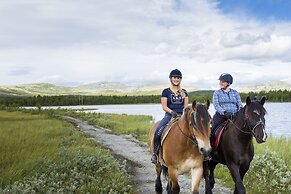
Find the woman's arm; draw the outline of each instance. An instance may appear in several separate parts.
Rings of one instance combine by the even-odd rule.
[[[167,107],[167,97],[161,97],[161,99],[162,109],[166,112],[170,114],[172,113],[172,110],[171,109]]]
[[[225,110],[221,107],[219,103],[218,96],[217,92],[215,92],[213,96],[213,104],[216,111],[217,111],[222,115],[223,115]]]

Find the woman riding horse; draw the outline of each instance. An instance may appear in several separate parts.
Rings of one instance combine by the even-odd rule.
[[[154,151],[151,159],[152,163],[156,164],[158,159],[158,153],[160,145],[160,139],[166,124],[170,121],[172,117],[175,118],[179,115],[177,114],[182,114],[184,108],[188,106],[188,94],[186,90],[181,88],[180,83],[181,85],[182,74],[178,69],[174,69],[176,70],[171,71],[169,76],[171,84],[171,86],[170,87],[163,90],[161,99],[162,107],[165,112],[165,116],[164,117],[160,122],[155,132],[154,141]]]
[[[241,98],[239,94],[236,90],[230,88],[230,86],[233,82],[233,78],[230,74],[226,73],[222,73],[219,78],[220,82],[220,90],[215,91],[213,95],[213,104],[216,111],[213,117],[212,124],[212,141],[213,141],[215,129],[222,123],[228,119],[236,115],[237,112],[243,107],[242,105]]]
[[[162,171],[163,171],[167,178],[168,182],[167,189],[168,193],[179,193],[180,189],[177,177],[179,174],[183,174],[190,171],[192,175],[192,193],[194,194],[198,193],[200,183],[203,173],[203,163],[204,157],[208,155],[211,151],[210,140],[209,141],[210,133],[210,124],[211,118],[208,112],[210,102],[209,100],[204,104],[199,104],[193,101],[192,106],[186,107],[180,119],[172,124],[170,130],[167,135],[163,140],[161,150],[158,156],[159,158],[158,163],[155,165],[157,176],[155,184],[156,193],[162,193],[162,187],[160,175]],[[150,142],[150,149],[153,153],[153,143],[155,130],[159,123],[157,122],[150,130],[149,138]]]

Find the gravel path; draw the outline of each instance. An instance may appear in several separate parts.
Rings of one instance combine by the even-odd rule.
[[[110,149],[115,158],[119,160],[125,168],[131,178],[132,183],[136,191],[141,194],[150,193],[155,193],[154,187],[155,173],[154,165],[150,161],[150,155],[148,146],[144,143],[138,141],[131,136],[127,135],[118,135],[114,134],[109,130],[94,126],[90,125],[86,122],[69,116],[65,116],[64,119],[72,123],[79,128],[83,132],[91,137],[97,142],[101,144],[108,149]],[[191,179],[186,176],[179,176],[179,184],[181,189],[181,193],[191,193]],[[232,193],[230,189],[221,186],[216,183],[214,191],[215,194],[225,194]],[[201,180],[200,193],[204,193],[204,180]],[[164,179],[163,183],[164,193],[166,193],[166,182]]]

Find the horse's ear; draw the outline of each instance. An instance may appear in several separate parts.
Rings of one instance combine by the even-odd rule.
[[[266,100],[266,98],[267,97],[263,96],[260,101],[260,102],[262,105],[263,106]]]
[[[210,100],[208,98],[205,104],[205,106],[207,109],[208,110],[210,106]]]
[[[196,105],[196,101],[195,99],[192,103],[192,109],[195,110]]]
[[[251,100],[249,95],[246,99],[246,105],[247,105],[251,104]]]

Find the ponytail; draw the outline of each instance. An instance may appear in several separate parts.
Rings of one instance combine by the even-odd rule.
[[[179,84],[178,89],[179,90],[175,91],[173,86],[171,83],[170,90],[176,95],[180,94],[184,99],[186,96],[186,95],[184,91]]]

